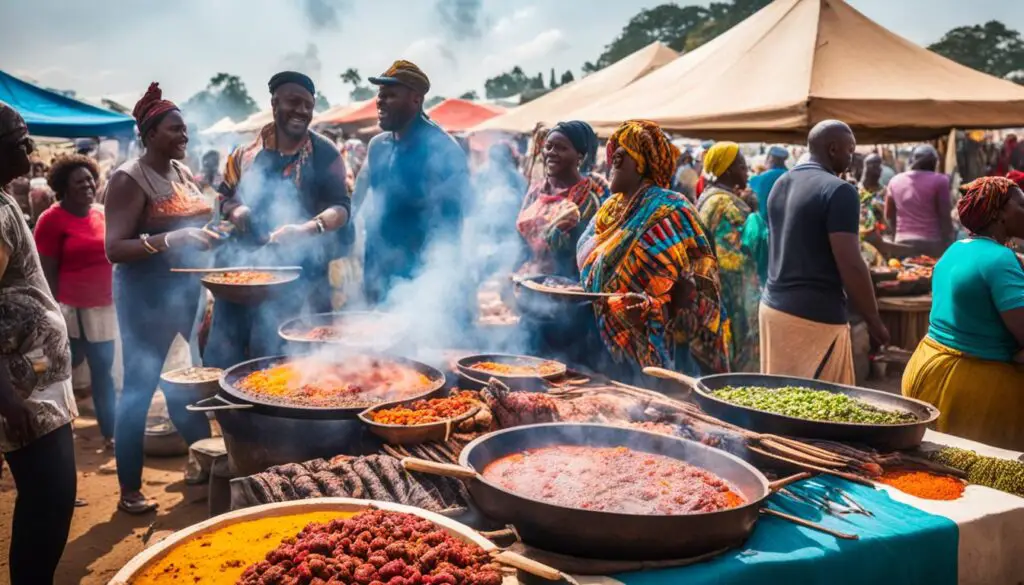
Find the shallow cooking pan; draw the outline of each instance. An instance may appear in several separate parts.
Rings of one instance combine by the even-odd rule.
[[[904,450],[919,446],[928,427],[938,419],[940,411],[928,403],[887,392],[837,384],[817,380],[778,375],[737,373],[705,376],[697,379],[658,368],[645,368],[644,372],[656,377],[675,380],[691,387],[693,400],[709,415],[752,431],[801,438],[829,440],[864,444],[880,450]],[[891,425],[819,421],[798,418],[734,404],[715,397],[710,393],[727,386],[735,387],[750,386],[773,388],[796,386],[842,394],[883,409],[904,411],[913,414],[918,421]]]
[[[547,551],[587,558],[646,560],[688,558],[729,549],[741,545],[751,533],[761,511],[761,504],[774,488],[806,474],[773,485],[753,466],[724,451],[680,438],[628,428],[596,424],[550,423],[516,427],[484,435],[468,444],[461,452],[458,466],[415,459],[402,460],[406,469],[456,477],[464,480],[476,504],[486,516],[514,526],[525,543]],[[482,473],[489,464],[503,457],[543,446],[576,445],[602,447],[628,446],[634,450],[667,456],[710,471],[730,483],[748,502],[744,505],[721,511],[680,515],[638,515],[572,508],[548,503],[518,495],[484,479]]]

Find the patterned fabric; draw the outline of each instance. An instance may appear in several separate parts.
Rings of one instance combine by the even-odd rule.
[[[637,172],[663,189],[669,189],[681,153],[656,123],[645,120],[631,120],[624,123],[614,132],[607,145],[607,158],[610,162],[617,148],[622,147],[637,164]]]
[[[16,443],[10,439],[0,420],[0,452],[13,451],[36,439],[65,425],[78,415],[72,392],[70,347],[66,328],[60,308],[51,295],[43,274],[32,236],[16,202],[0,190],[0,244],[9,255],[7,267],[0,276],[0,366],[6,370],[15,390],[35,415],[31,435],[26,443]]]
[[[529,248],[531,258],[518,270],[522,274],[554,274],[576,277],[575,252],[579,237],[608,195],[606,187],[589,177],[584,177],[580,182],[565,190],[555,191],[548,181],[530,191],[525,198],[516,223],[517,229]]]
[[[272,122],[262,128],[258,137],[252,142],[233,151],[229,156],[226,166],[221,190],[228,189],[233,193],[238,187],[244,173],[251,167],[260,153],[264,151],[276,151],[276,125]],[[281,176],[291,181],[297,186],[301,185],[303,170],[313,153],[312,140],[307,136],[295,156],[286,162],[281,171]]]
[[[698,210],[705,227],[714,240],[719,264],[722,287],[722,297],[732,325],[731,369],[735,372],[758,371],[758,308],[760,297],[760,286],[757,270],[757,264],[751,250],[743,246],[744,230],[752,211],[741,198],[716,186],[711,186],[702,194]],[[717,143],[713,149],[727,143]]]
[[[179,108],[171,101],[162,99],[162,92],[157,82],[152,82],[143,97],[138,101],[133,109],[132,114],[136,121],[141,134],[145,135],[146,132],[167,113]]]
[[[655,366],[673,369],[695,360],[701,370],[690,374],[726,372],[729,368],[731,326],[722,302],[718,263],[711,245],[701,227],[695,210],[682,195],[656,186],[651,186],[632,195],[616,194],[602,205],[579,245],[578,252],[583,288],[590,292],[646,294],[651,300],[642,309],[642,322],[633,321],[616,303],[594,305],[602,337],[616,362],[628,360],[641,367]]]
[[[884,219],[884,189],[879,189],[875,191],[869,190],[862,185],[859,186],[861,226],[860,233],[861,239],[873,233],[881,234],[885,230]]]
[[[971,182],[961,188],[963,195],[957,203],[957,210],[960,222],[966,229],[975,234],[987,227],[997,219],[999,213],[1009,200],[1011,189],[1016,188],[1016,184],[1010,179],[1003,177],[983,177]]]

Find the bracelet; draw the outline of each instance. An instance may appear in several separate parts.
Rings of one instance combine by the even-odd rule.
[[[148,254],[153,255],[159,253],[158,249],[149,243],[149,237],[147,236],[140,240],[145,250]]]
[[[163,240],[164,244],[164,250],[170,250],[171,247],[169,239],[169,232],[165,232]]]
[[[321,217],[317,216],[315,220],[316,227],[318,234],[322,234],[326,232],[326,225]]]

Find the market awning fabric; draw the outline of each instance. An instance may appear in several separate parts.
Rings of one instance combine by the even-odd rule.
[[[364,125],[368,123],[375,123],[377,119],[377,113],[376,98],[371,99],[333,108],[314,118],[313,125]]]
[[[37,86],[0,71],[0,100],[15,108],[25,120],[31,134],[43,137],[77,138],[88,137],[104,137],[130,135],[134,131],[135,121],[129,116],[101,108]]]
[[[946,134],[952,128],[998,128],[1024,125],[1024,87],[968,68],[915,45],[872,21],[841,0],[777,0],[709,43],[591,105],[581,105],[571,116],[607,129],[631,118],[653,119],[666,129],[693,137],[753,141],[805,142],[808,129],[821,120],[837,118],[851,124],[860,143],[877,143],[935,138]]]
[[[575,81],[474,127],[472,131],[487,130],[500,130],[525,133],[532,132],[538,122],[551,125],[560,121],[574,119],[572,115],[576,110],[623,88],[673,60],[679,55],[658,41],[599,71]]]
[[[490,119],[494,118],[507,111],[499,106],[483,104],[461,99],[449,98],[429,109],[426,113],[433,121],[449,132],[462,132]]]

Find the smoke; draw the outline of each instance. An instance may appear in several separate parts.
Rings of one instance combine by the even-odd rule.
[[[342,16],[350,12],[353,6],[352,0],[301,0],[300,3],[303,14],[309,24],[315,31],[328,30],[340,30],[342,23]]]
[[[281,69],[297,71],[307,75],[314,81],[314,85],[319,83],[323,67],[322,62],[319,56],[319,50],[317,45],[313,43],[308,43],[304,51],[288,53],[282,57],[280,64]]]
[[[435,8],[439,19],[445,31],[452,40],[459,41],[477,39],[481,37],[486,27],[486,20],[483,13],[482,0],[436,0]]]

